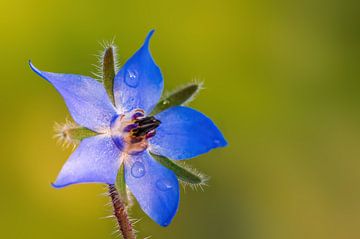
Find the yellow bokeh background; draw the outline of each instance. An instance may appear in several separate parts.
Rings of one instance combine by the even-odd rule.
[[[48,83],[30,71],[27,62],[30,58],[41,70],[89,75],[95,70],[96,54],[101,48],[99,42],[114,39],[118,46],[120,63],[124,63],[140,45],[149,30],[156,29],[151,48],[154,58],[163,71],[166,91],[196,79],[205,81],[205,88],[191,106],[202,111],[213,119],[227,138],[229,146],[191,160],[190,164],[209,175],[211,179],[204,191],[181,190],[180,210],[169,228],[162,228],[153,222],[135,205],[131,216],[142,220],[136,226],[140,238],[151,236],[157,238],[302,239],[345,239],[360,238],[360,55],[359,4],[355,1],[330,0],[280,1],[206,0],[194,1],[121,1],[88,1],[2,0],[0,4],[0,48],[1,56],[0,105],[1,109],[0,216],[0,238],[57,238],[76,239],[114,238],[115,224],[111,219],[100,219],[111,214],[103,185],[77,185],[58,190],[49,186],[72,150],[59,147],[53,137],[53,122],[63,122],[69,115],[61,97]]]

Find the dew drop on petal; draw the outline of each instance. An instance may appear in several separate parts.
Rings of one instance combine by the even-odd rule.
[[[140,178],[144,176],[145,174],[145,168],[143,163],[138,161],[134,163],[131,168],[131,172],[132,176],[136,178]]]
[[[127,70],[125,76],[125,82],[129,87],[136,88],[139,84],[139,80],[138,73],[134,70]]]
[[[156,182],[156,187],[161,191],[167,191],[173,188],[172,182],[166,179],[161,179]]]

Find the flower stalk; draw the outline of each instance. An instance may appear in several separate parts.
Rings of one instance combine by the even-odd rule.
[[[115,186],[113,185],[109,185],[109,194],[111,198],[114,211],[114,216],[116,217],[119,228],[119,232],[120,232],[124,239],[136,239],[136,236],[131,222],[127,213],[127,209],[126,205],[124,201],[120,196]]]

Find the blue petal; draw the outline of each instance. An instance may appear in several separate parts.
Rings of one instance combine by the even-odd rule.
[[[70,157],[63,167],[58,177],[53,186],[59,188],[72,184],[83,183],[91,183],[89,182],[101,183],[114,184],[120,164],[120,155],[121,153],[109,136],[100,135],[84,139],[76,150]]]
[[[148,152],[145,151],[138,155],[131,155],[125,162],[125,180],[130,190],[137,200],[144,212],[157,223],[162,226],[168,226],[177,212],[179,201],[179,184],[177,178],[173,172],[158,163],[150,156]]]
[[[80,125],[88,128],[97,132],[102,132],[110,127],[110,121],[115,113],[115,109],[112,105],[102,84],[89,77],[71,74],[62,74],[46,72],[42,72],[29,62],[31,69],[46,80],[52,84],[63,97],[71,115],[75,121]]]
[[[213,122],[203,114],[191,108],[180,106],[173,107],[160,113],[155,116],[161,123],[157,129],[156,134],[150,141],[151,146],[150,147],[151,152],[173,159],[185,159],[194,157],[207,152],[214,148],[226,146],[227,143],[222,134]]]
[[[149,42],[154,31],[151,31],[148,35],[143,45],[125,64],[117,74],[114,81],[114,95],[116,107],[122,112],[127,112],[137,108],[143,109],[145,112],[150,113],[150,112],[159,100],[161,96],[163,88],[163,80],[161,72],[159,68],[155,63],[149,51]]]

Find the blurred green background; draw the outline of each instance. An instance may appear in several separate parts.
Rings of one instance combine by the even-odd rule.
[[[111,214],[107,198],[101,195],[105,190],[103,185],[75,185],[58,191],[50,186],[71,151],[62,149],[52,137],[54,122],[63,122],[68,113],[62,99],[50,85],[30,71],[27,62],[29,58],[42,70],[90,75],[97,60],[94,55],[101,49],[99,42],[114,39],[119,48],[119,59],[122,64],[140,45],[150,29],[156,29],[151,48],[154,56],[163,73],[167,90],[196,79],[205,81],[205,88],[191,105],[209,115],[223,131],[229,142],[229,147],[217,150],[188,162],[212,177],[204,192],[182,191],[180,209],[172,224],[167,228],[160,228],[135,206],[132,217],[142,219],[135,227],[140,231],[139,238],[150,236],[154,238],[243,238],[247,239],[360,238],[360,80],[360,22],[358,1],[299,1],[245,1],[241,0],[205,1],[88,1],[2,0],[0,4],[0,49],[1,55],[0,105],[1,109],[0,216],[0,238],[77,238],[115,238],[113,220],[100,218]]]

